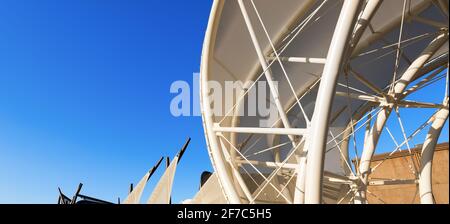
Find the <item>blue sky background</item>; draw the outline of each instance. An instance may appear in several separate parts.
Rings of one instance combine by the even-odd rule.
[[[201,117],[176,118],[171,115],[169,105],[174,95],[169,92],[171,83],[176,80],[192,81],[192,73],[199,71],[202,44],[212,1],[83,0],[43,0],[39,1],[19,0],[1,0],[0,5],[0,203],[56,203],[58,185],[68,196],[73,194],[79,182],[84,183],[83,193],[112,201],[125,198],[130,182],[136,183],[162,155],[174,157],[188,136],[192,136],[192,142],[179,167],[176,177],[173,201],[178,202],[193,195],[199,187],[200,172],[212,169],[206,152]],[[152,189],[163,169],[159,170],[147,189]],[[145,192],[145,200],[150,192]]]
[[[192,73],[199,71],[202,44],[212,1],[80,0],[43,0],[39,1],[19,0],[1,0],[0,5],[0,203],[56,203],[58,186],[71,197],[80,181],[84,184],[82,193],[116,202],[118,197],[124,200],[130,183],[136,183],[161,156],[174,156],[189,135],[193,138],[176,174],[173,197],[175,203],[193,196],[199,187],[199,177],[202,171],[211,170],[200,117],[175,118],[171,115],[169,106],[174,94],[169,93],[170,85],[177,80],[192,81]],[[443,93],[435,94],[432,89],[429,94],[418,95],[418,100],[439,102]],[[163,170],[159,170],[148,186],[142,198],[146,199]],[[402,112],[403,119],[415,121],[415,115],[428,112]],[[392,149],[390,139],[383,137],[381,148]],[[408,131],[419,125],[418,121],[408,122]],[[448,142],[448,122],[441,139]],[[429,88],[444,89],[445,82],[440,82]],[[394,120],[388,123],[400,137]]]

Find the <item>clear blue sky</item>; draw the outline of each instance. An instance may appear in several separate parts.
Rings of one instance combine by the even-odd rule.
[[[199,185],[201,171],[211,170],[200,117],[174,118],[169,111],[170,100],[175,96],[169,92],[170,85],[177,80],[191,81],[193,72],[199,71],[202,44],[212,1],[84,0],[3,0],[0,4],[0,203],[56,203],[58,185],[67,194],[71,196],[79,182],[84,183],[83,193],[112,201],[125,198],[130,183],[136,183],[162,155],[173,157],[189,135],[193,140],[181,163],[176,175],[173,201],[177,203],[194,195]],[[418,100],[439,102],[443,93],[433,94],[433,88],[443,89],[444,81],[431,86],[431,94],[419,95]],[[405,120],[414,121],[417,113],[402,112]],[[388,138],[383,137],[381,148],[389,149],[393,145]],[[143,196],[146,200],[157,178],[153,178]],[[389,122],[397,136],[401,136],[395,120]],[[442,135],[441,141],[448,141],[448,124]],[[408,122],[408,130],[418,126],[418,122]],[[154,176],[159,177],[163,168]]]
[[[125,198],[130,182],[136,183],[162,155],[174,156],[188,136],[192,136],[192,142],[181,163],[176,177],[173,201],[177,202],[193,196],[199,185],[200,175],[203,170],[210,170],[211,166],[205,147],[201,117],[175,118],[170,114],[169,105],[174,94],[169,93],[171,82],[178,80],[192,81],[192,72],[199,71],[202,44],[212,1],[85,0],[43,0],[39,1],[19,0],[1,0],[0,5],[0,203],[56,203],[59,185],[67,195],[72,195],[79,182],[84,182],[83,193],[116,202],[118,197]],[[145,192],[145,200],[150,192]],[[150,190],[156,178],[150,184]]]

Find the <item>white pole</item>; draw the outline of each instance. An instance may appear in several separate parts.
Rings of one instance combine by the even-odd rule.
[[[220,126],[216,123],[214,127],[214,131],[218,132],[233,133],[241,133],[258,134],[289,135],[299,135],[297,136],[307,135],[307,129],[303,128],[265,128],[243,127],[222,127]]]
[[[420,199],[422,204],[434,204],[434,200],[432,192],[432,165],[433,157],[436,145],[442,129],[444,127],[445,123],[448,118],[449,114],[448,101],[448,97],[445,103],[447,107],[443,108],[435,114],[434,120],[429,130],[422,148],[421,162],[421,166],[419,184]]]
[[[208,80],[209,72],[209,59],[213,58],[214,44],[215,37],[217,33],[219,19],[224,4],[224,0],[215,0],[213,3],[212,9],[205,37],[205,40],[203,48],[203,54],[201,66],[200,89],[201,103],[203,108],[202,115],[204,127],[206,134],[206,141],[209,147],[211,160],[214,168],[219,180],[219,183],[228,202],[232,204],[237,204],[241,203],[239,195],[234,187],[233,180],[225,164],[222,152],[220,150],[216,135],[213,130],[213,113],[210,107],[208,92],[209,92]]]
[[[305,203],[310,204],[318,204],[322,202],[322,185],[323,167],[328,129],[329,114],[335,93],[335,88],[340,68],[342,64],[346,48],[348,45],[354,25],[355,18],[358,14],[360,3],[363,1],[353,0],[345,0],[335,29],[323,73],[316,102],[312,124],[311,136],[315,136],[309,143],[307,161],[305,188]]]
[[[375,13],[383,2],[383,0],[369,0],[365,6],[361,16],[358,20],[354,31],[350,48],[349,53],[353,53],[353,48],[354,50],[356,46],[370,22],[373,17]]]

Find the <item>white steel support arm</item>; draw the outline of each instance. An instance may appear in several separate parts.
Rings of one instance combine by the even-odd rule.
[[[214,127],[214,131],[218,132],[233,133],[244,133],[255,134],[286,135],[297,135],[301,136],[307,134],[307,129],[303,128],[269,128],[247,127],[224,127],[218,126],[220,125],[216,123]]]
[[[258,40],[251,21],[247,11],[244,4],[243,0],[238,0],[239,6],[241,10],[243,16],[253,44],[257,54],[258,58],[263,70],[272,95],[276,105],[279,114],[283,124],[285,128],[290,128],[289,121],[281,103],[279,99],[279,95],[278,90],[273,83],[273,79],[271,71],[267,63],[265,56],[261,47]],[[294,146],[295,139],[293,135],[288,135],[289,139],[293,142]]]
[[[313,121],[311,127],[312,128],[311,135],[315,137],[309,141],[307,160],[305,188],[305,203],[312,204],[318,204],[322,202],[322,181],[326,142],[328,134],[328,124],[331,107],[335,93],[336,84],[340,69],[344,60],[345,51],[350,39],[353,29],[355,20],[358,14],[358,10],[362,1],[354,0],[345,0],[339,16],[327,57],[327,62],[324,68],[314,111]]]
[[[383,2],[383,0],[369,0],[366,5],[363,11],[361,16],[357,22],[352,38],[351,47],[350,45],[351,49],[348,53],[353,53],[353,50],[366,29],[370,23],[371,20],[375,13]]]
[[[420,199],[422,204],[434,204],[434,201],[432,191],[432,165],[433,157],[436,145],[441,132],[449,115],[449,111],[448,107],[442,109],[435,114],[434,120],[429,130],[422,148],[421,165],[419,184]],[[447,105],[448,103],[448,97],[447,99]]]
[[[404,73],[400,79],[395,86],[394,90],[395,94],[399,94],[403,92],[409,83],[414,80],[419,71],[424,65],[434,54],[444,43],[448,41],[448,30],[442,30],[439,34],[421,54],[409,67]]]
[[[392,107],[385,107],[378,115],[375,122],[370,131],[370,133],[367,139],[365,139],[365,143],[362,155],[359,169],[362,176],[362,187],[360,190],[360,200],[355,201],[358,203],[366,203],[366,187],[368,183],[368,177],[370,173],[371,168],[370,167],[371,160],[376,148],[379,138],[387,120],[392,110]],[[403,74],[399,80],[396,84],[394,88],[394,94],[401,94],[415,77],[423,67],[425,64],[434,54],[448,39],[448,31],[443,31],[435,38],[419,56],[409,67]]]
[[[365,6],[363,11],[360,17],[357,22],[352,38],[352,40],[349,52],[351,54],[353,54],[353,51],[365,30],[369,26],[370,22],[380,6],[384,0],[369,0]],[[345,130],[344,139],[341,146],[343,157],[341,161],[341,166],[344,170],[347,175],[350,175],[352,171],[346,165],[347,161],[349,161],[348,148],[349,138],[345,136],[347,136],[352,132],[353,128],[350,127],[354,122],[350,122]],[[376,93],[384,96],[383,91],[374,85],[362,76],[355,71],[350,68],[350,73],[358,80],[369,88]]]
[[[230,153],[225,149],[227,148],[224,143],[222,138],[221,140],[220,138],[220,143],[226,159],[230,165],[231,166],[234,179],[242,188],[241,187],[242,192],[247,198],[249,201],[254,200],[249,190],[246,185],[244,180],[241,174],[237,168],[238,165],[235,160],[234,162],[234,157],[232,160]],[[222,133],[219,133],[220,137],[223,137]]]
[[[213,162],[213,166],[218,177],[219,183],[228,202],[232,204],[237,204],[241,203],[240,197],[236,190],[229,172],[228,173],[223,153],[221,152],[218,140],[213,130],[213,113],[210,104],[208,93],[209,92],[208,79],[210,68],[210,63],[209,59],[213,58],[214,48],[220,16],[224,4],[224,0],[215,0],[213,3],[210,17],[205,37],[205,40],[202,53],[200,94],[203,111],[202,115],[204,127],[206,132],[206,141],[210,150],[210,155]]]

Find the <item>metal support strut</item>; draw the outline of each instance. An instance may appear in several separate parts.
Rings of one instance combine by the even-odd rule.
[[[351,33],[354,26],[354,21],[358,14],[360,5],[362,1],[354,0],[345,0],[337,23],[327,57],[327,62],[325,65],[316,102],[312,124],[311,136],[314,136],[314,140],[309,141],[309,147],[307,159],[306,177],[305,186],[305,203],[310,204],[318,204],[322,202],[322,185],[323,167],[325,151],[328,129],[329,114],[335,93],[335,86],[345,53],[346,47],[351,37]]]

